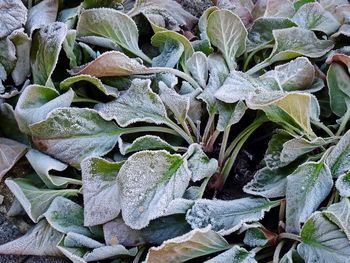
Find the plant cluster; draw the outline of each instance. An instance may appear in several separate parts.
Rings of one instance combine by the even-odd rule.
[[[39,1],[1,0],[0,9],[0,177],[16,198],[8,212],[10,216],[23,216],[24,212],[33,223],[33,228],[17,240],[0,245],[0,254],[65,256],[73,262],[165,262],[250,263],[349,262],[350,253],[350,131],[346,130],[350,117],[350,5],[347,0],[256,0],[217,0],[208,8],[197,1],[153,0],[86,0],[82,1],[48,0]],[[254,176],[242,178],[236,194],[222,198],[221,193],[235,182],[237,162],[248,142],[263,141],[261,145],[249,151],[258,164]],[[11,173],[10,169],[22,162],[29,167],[21,176]]]

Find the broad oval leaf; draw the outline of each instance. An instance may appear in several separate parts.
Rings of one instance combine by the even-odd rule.
[[[34,124],[30,127],[33,140],[38,149],[54,157],[75,167],[79,167],[81,161],[87,157],[96,156],[101,156],[112,150],[117,142],[118,138],[121,133],[121,129],[117,127],[114,123],[105,121],[96,111],[85,108],[60,108],[51,112],[45,120]]]
[[[190,73],[193,77],[199,84],[202,88],[205,88],[206,86],[207,81],[208,77],[208,63],[207,58],[203,52],[198,52],[198,51],[194,53],[193,53],[192,57],[187,61],[187,67]]]
[[[149,224],[150,220],[160,217],[166,214],[167,208],[174,199],[182,197],[189,183],[191,177],[191,173],[187,167],[187,161],[179,155],[172,155],[165,151],[143,151],[134,154],[127,160],[120,170],[117,179],[120,187],[121,195],[122,216],[126,224],[135,229],[140,229],[145,227]]]
[[[350,174],[348,171],[348,173],[341,175],[338,178],[335,185],[337,190],[339,191],[339,195],[345,197],[350,197]]]
[[[3,0],[1,5],[0,8],[0,15],[2,22],[0,28],[0,38],[6,37],[8,35],[16,29],[20,28],[21,27],[26,23],[27,17],[27,9],[22,2],[23,1],[17,0]]]
[[[264,217],[265,212],[269,211],[272,207],[279,203],[279,201],[270,201],[264,198],[254,198],[248,197],[229,201],[219,200],[200,199],[196,201],[191,210],[187,211],[186,219],[193,228],[202,228],[211,225],[212,229],[223,235],[228,235],[236,231],[241,227],[243,223],[258,221]]]
[[[89,226],[105,223],[115,218],[119,215],[121,206],[120,201],[120,192],[117,180],[117,176],[122,166],[123,162],[110,162],[101,158],[87,158],[81,163],[83,186],[84,210],[84,225]]]
[[[337,203],[330,205],[327,209],[323,211],[323,213],[328,219],[339,227],[346,235],[349,240],[350,236],[350,223],[348,219],[350,214],[350,202],[349,198],[344,198],[338,203]]]
[[[0,137],[0,182],[3,177],[26,152],[27,146],[25,145],[9,139]]]
[[[165,241],[161,246],[157,247],[152,247],[149,251],[146,257],[145,263],[156,263],[161,262],[178,263],[187,261],[194,258],[225,250],[230,248],[230,246],[225,239],[214,231],[209,227],[201,229],[196,229],[184,235]]]
[[[211,259],[204,262],[205,263],[220,263],[224,262],[229,263],[257,263],[257,262],[254,258],[254,253],[250,252],[247,251],[247,250],[236,245],[235,244],[232,248],[226,251]]]
[[[218,105],[219,117],[217,125],[217,130],[222,131],[223,131],[228,128],[237,123],[241,120],[245,113],[247,109],[246,105],[241,101],[238,101],[238,102],[234,104],[230,103],[219,103]]]
[[[299,233],[300,229],[300,224],[306,221],[311,214],[315,211],[331,191],[333,184],[331,173],[327,165],[322,161],[318,162],[308,162],[300,166],[291,174],[287,178],[286,201],[286,230],[289,232]]]
[[[230,11],[226,10],[216,10],[209,15],[207,27],[207,34],[210,40],[211,44],[218,48],[225,58],[226,62],[231,70],[236,68],[236,63],[235,58],[243,54],[246,48],[246,44],[247,32],[244,25],[239,17]]]

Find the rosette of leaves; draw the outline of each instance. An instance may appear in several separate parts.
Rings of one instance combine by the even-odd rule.
[[[86,0],[73,2],[53,0],[33,1],[4,1],[0,6],[0,182],[10,190],[13,202],[9,208],[9,196],[5,196],[5,205],[0,211],[8,210],[8,215],[25,218],[33,226],[22,237],[0,246],[0,255],[62,256],[73,262],[245,262],[346,262],[350,254],[350,233],[348,220],[350,189],[350,105],[350,67],[349,24],[350,4],[346,0],[288,1],[186,1],[165,0],[105,1]]]

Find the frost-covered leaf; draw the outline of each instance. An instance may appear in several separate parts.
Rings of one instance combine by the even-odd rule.
[[[206,86],[207,81],[208,77],[208,63],[207,58],[204,53],[200,52],[194,52],[192,56],[187,62],[187,66],[188,70],[193,77],[199,84],[202,88],[205,88]]]
[[[228,235],[236,231],[241,227],[243,223],[258,221],[264,217],[264,213],[270,210],[275,205],[280,201],[270,201],[264,198],[254,198],[248,197],[229,201],[219,200],[200,199],[196,201],[191,210],[188,211],[186,217],[187,220],[193,228],[202,228],[211,225],[212,229],[223,235]]]
[[[171,88],[170,88],[163,82],[161,81],[158,83],[159,87],[159,96],[165,105],[174,115],[178,123],[186,123],[186,120],[190,105],[190,100],[188,97],[182,96],[176,92],[176,91]]]
[[[296,249],[291,248],[280,260],[279,263],[303,263],[305,262],[300,256],[296,250]]]
[[[139,137],[136,139],[131,143],[123,142],[121,138],[121,136],[118,141],[120,152],[120,153],[124,155],[135,152],[145,150],[152,150],[163,149],[169,151],[176,151],[178,147],[170,145],[169,143],[157,136],[151,135],[144,135],[146,136]]]
[[[234,104],[230,103],[219,103],[218,105],[219,117],[217,125],[217,130],[222,131],[223,131],[228,128],[237,123],[241,120],[245,113],[247,109],[246,105],[241,101],[238,101],[238,102]]]
[[[229,68],[232,69],[236,68],[236,58],[243,54],[246,48],[246,44],[247,32],[240,18],[230,11],[226,10],[218,10],[213,12],[209,15],[207,29],[207,33],[209,38],[212,45],[218,48],[223,55]]]
[[[270,141],[269,141],[267,149],[265,153],[264,160],[266,164],[269,169],[277,169],[283,167],[284,167],[290,163],[290,162],[283,161],[281,157],[284,143],[288,142],[291,138],[292,138],[290,134],[284,130],[277,130],[275,134],[271,137]]]
[[[82,207],[74,202],[62,196],[59,196],[54,199],[44,215],[49,224],[55,229],[60,232],[67,234],[68,232],[72,232],[88,236],[91,236],[91,232],[86,228],[84,226],[84,211]]]
[[[209,260],[208,260],[203,263],[220,263],[224,262],[229,263],[257,263],[257,262],[254,258],[254,253],[250,252],[249,252],[245,249],[235,245],[230,249]]]
[[[59,250],[56,246],[64,235],[54,229],[48,224],[46,220],[42,220],[31,229],[23,236],[19,238],[8,243],[0,245],[0,254],[9,255],[26,255],[49,256],[62,256]]]
[[[286,196],[285,195],[287,183],[287,175],[292,172],[288,168],[271,170],[265,166],[257,172],[252,180],[247,184],[243,188],[244,192],[249,194],[261,196],[267,198],[273,198]]]
[[[53,87],[54,86],[51,79],[51,76],[56,66],[58,59],[59,54],[61,50],[63,42],[65,38],[67,33],[67,29],[66,25],[60,22],[55,22],[44,26],[35,34],[33,36],[31,52],[31,66],[34,84],[49,86]]]
[[[150,80],[135,79],[127,91],[114,100],[108,103],[96,105],[96,108],[102,117],[107,120],[116,120],[119,125],[123,127],[127,126],[133,123],[143,121],[157,124],[161,124],[167,122],[167,115],[165,107],[159,96],[151,90],[150,86],[151,82]]]
[[[338,191],[339,191],[339,195],[343,196],[344,197],[350,197],[350,174],[348,171],[348,173],[341,175],[338,178],[335,185]]]
[[[330,99],[330,106],[332,110],[337,116],[342,117],[345,113],[348,107],[347,102],[350,98],[349,96],[350,92],[350,78],[348,73],[345,68],[341,65],[337,63],[332,63],[329,68],[327,72],[327,79],[328,91]]]
[[[345,234],[337,225],[331,222],[320,212],[316,212],[312,217],[305,222],[301,232],[301,237],[302,243],[298,245],[297,251],[303,259],[307,262],[329,263],[330,262],[339,263],[346,262],[350,255],[350,243]]]
[[[215,173],[217,168],[218,168],[218,164],[217,160],[213,158],[209,159],[209,158],[204,152],[199,144],[191,144],[188,149],[187,153],[189,157],[188,158],[188,167],[192,174],[192,176],[191,180],[195,182],[211,176]]]
[[[274,38],[273,34],[273,30],[280,29],[289,28],[297,25],[288,18],[282,17],[261,17],[254,21],[254,22],[248,33],[247,40],[247,51],[250,52],[258,49],[272,42]]]
[[[278,0],[266,0],[266,7],[264,15],[266,17],[290,17],[293,15],[294,11],[294,7],[292,1],[288,0],[286,0],[282,2]]]
[[[77,233],[73,232],[68,232],[64,240],[64,246],[69,247],[86,247],[92,249],[103,247],[103,245],[101,242],[97,241],[94,239],[89,237],[82,234]]]
[[[18,142],[5,138],[0,138],[0,182],[3,177],[14,165],[25,153],[27,146]]]
[[[23,1],[17,0],[3,0],[0,7],[0,15],[2,22],[0,26],[0,38],[6,37],[8,35],[13,31],[21,27],[26,23],[27,17],[27,9],[22,2]]]
[[[230,246],[223,237],[218,234],[214,231],[208,227],[203,229],[196,229],[184,235],[165,241],[161,246],[157,247],[152,247],[149,251],[146,257],[145,263],[160,262],[160,259],[162,262],[177,263],[184,262],[193,258],[194,258],[229,249]]]
[[[344,198],[338,203],[336,203],[329,206],[323,213],[328,219],[339,227],[346,235],[349,240],[350,236],[350,223],[348,219],[350,215],[350,202],[348,198]]]
[[[156,57],[155,56],[152,60],[152,66],[157,67],[167,67],[172,68],[176,66],[180,59],[184,51],[184,45],[179,41],[177,41],[173,39],[167,39],[164,44],[162,48],[162,52]]]
[[[340,25],[333,15],[327,11],[318,3],[314,2],[315,3],[309,3],[305,4],[299,8],[292,18],[293,22],[295,22],[299,27],[315,31],[320,31],[325,33],[329,35],[337,30],[340,26]]]
[[[226,9],[231,11],[238,16],[239,16],[245,26],[248,27],[251,23],[253,19],[251,12],[253,8],[254,5],[251,0],[244,1],[238,0],[215,0],[216,4],[220,9]]]
[[[247,245],[251,247],[259,247],[257,246],[263,247],[267,245],[273,244],[277,241],[278,235],[270,231],[263,227],[252,227],[246,230],[243,242]]]
[[[121,129],[117,127],[114,123],[108,122],[101,118],[97,112],[93,110],[85,108],[60,108],[51,112],[45,120],[34,124],[30,127],[34,142],[38,149],[54,157],[75,167],[79,167],[81,161],[87,157],[96,156],[101,156],[112,150],[117,142],[118,138],[121,133]]]
[[[18,126],[17,120],[15,118],[15,114],[13,109],[11,105],[7,103],[4,103],[0,105],[0,118],[1,120],[0,125],[0,129],[4,137],[20,142],[24,144],[28,144],[28,139],[26,135],[21,132]]]
[[[6,80],[8,74],[9,76],[10,74],[15,67],[17,59],[16,54],[16,48],[14,44],[10,39],[8,36],[7,38],[1,39],[0,42],[0,64],[5,72],[2,72],[6,75],[2,76],[1,75],[1,80]],[[0,94],[4,92],[0,90]]]
[[[304,90],[311,87],[314,81],[315,77],[315,71],[314,67],[308,59],[304,57],[299,57],[285,64],[277,66],[273,70],[269,71],[262,76],[262,78],[275,78],[283,89],[283,90],[287,91]]]
[[[58,196],[63,196],[67,197],[71,196],[75,196],[79,193],[79,189],[71,189],[53,190],[44,188],[40,185],[38,185],[32,180],[24,178],[19,178],[17,179],[6,179],[5,182],[8,187],[15,196],[22,206],[32,221],[36,223],[41,219],[48,208],[54,199]]]
[[[299,233],[300,229],[300,224],[305,222],[309,217],[319,206],[331,191],[333,184],[331,173],[327,165],[322,160],[319,162],[308,162],[301,165],[291,174],[287,178],[286,201],[286,230],[289,232]]]
[[[101,80],[95,77],[88,75],[80,74],[82,75],[79,75],[67,78],[60,83],[60,89],[64,91],[68,90],[69,88],[73,86],[77,83],[82,82],[84,83],[87,82],[91,84],[103,93],[108,96],[118,97],[119,91],[115,88],[113,88],[103,84]]]
[[[37,29],[54,22],[56,21],[57,14],[59,1],[57,0],[43,0],[29,9],[28,13],[28,17],[26,25],[26,29],[30,36],[32,36],[33,32]]]
[[[338,177],[343,174],[348,172],[350,169],[350,161],[349,163],[350,157],[350,131],[347,131],[342,137],[336,145],[332,150],[326,159],[326,163],[327,163],[332,173],[332,176],[337,178]]]
[[[103,159],[94,157],[86,159],[81,163],[83,186],[84,210],[84,225],[89,226],[105,223],[117,217],[119,214],[121,206],[120,201],[120,191],[117,182],[117,176],[123,162],[118,162],[114,163]]]
[[[149,21],[159,27],[164,28],[175,31],[179,31],[179,30],[184,28],[188,30],[191,30],[197,21],[196,17],[187,11],[177,2],[173,0],[136,0],[133,9],[128,12],[129,16],[133,17],[141,13],[147,17]]]
[[[57,188],[66,188],[68,184],[74,184],[81,185],[81,181],[73,178],[66,177],[50,174],[52,170],[61,172],[65,170],[68,166],[65,164],[51,157],[33,149],[32,149],[27,152],[26,157],[34,170],[47,187],[52,189]]]
[[[104,37],[110,39],[119,46],[125,50],[145,60],[146,62],[151,63],[150,59],[145,55],[139,47],[138,44],[139,35],[137,27],[134,21],[130,17],[123,13],[112,9],[106,8],[100,8],[96,9],[90,9],[85,11],[80,14],[78,23],[77,28],[77,37],[86,36],[97,36]]]
[[[165,214],[168,207],[174,199],[182,197],[189,183],[191,177],[191,173],[187,167],[187,160],[178,155],[172,155],[165,151],[145,151],[136,153],[130,157],[121,168],[117,177],[121,193],[121,199],[122,215],[125,223],[134,229],[140,229],[145,227],[149,224],[150,220],[160,217]]]
[[[38,85],[31,85],[26,87],[22,94],[21,94],[15,109],[15,114],[20,130],[26,134],[30,134],[29,126],[46,118],[51,111],[57,108],[62,107],[69,107],[73,100],[74,96],[74,92],[72,90],[68,90],[65,94],[60,95],[55,89]]]
[[[119,256],[132,256],[132,257],[136,256],[137,252],[137,248],[126,249],[124,246],[120,245],[117,245],[113,246],[105,246],[97,248],[94,249],[94,250],[87,254],[83,257],[86,262],[90,262],[95,261],[102,260]]]

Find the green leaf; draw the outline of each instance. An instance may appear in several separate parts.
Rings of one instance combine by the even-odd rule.
[[[0,253],[4,255],[25,255],[48,256],[61,256],[60,252],[56,246],[64,235],[62,234],[51,227],[45,220],[41,220],[39,223],[32,228],[23,236],[17,239],[7,243],[0,245]]]
[[[27,148],[27,146],[25,145],[9,139],[0,137],[0,182],[3,177],[15,164],[25,153]]]
[[[253,24],[248,33],[247,40],[247,51],[250,52],[261,48],[268,44],[274,40],[273,30],[280,29],[288,28],[296,26],[294,22],[288,18],[282,17],[261,17],[256,19]]]
[[[305,222],[301,232],[301,237],[302,243],[298,245],[297,251],[306,262],[312,262],[327,263],[332,262],[337,263],[346,262],[350,255],[350,244],[344,232],[336,225],[331,222],[320,212],[316,212],[312,217]]]
[[[2,65],[4,69],[8,76],[12,72],[15,67],[17,59],[16,54],[16,48],[14,44],[10,39],[10,37],[7,37],[7,38],[0,40],[0,65]],[[3,79],[4,81],[6,78],[6,74]]]
[[[326,159],[326,164],[330,167],[332,174],[332,176],[336,178],[343,174],[348,172],[349,170],[350,172],[350,161],[349,163],[350,157],[350,131],[347,131],[342,137],[336,145],[332,150]]]
[[[120,188],[117,183],[117,176],[122,166],[123,162],[110,162],[101,158],[94,157],[86,159],[81,163],[83,186],[84,210],[84,225],[87,226],[98,225],[109,221],[115,218],[119,215],[121,206],[120,203]],[[115,204],[111,207],[111,203]]]
[[[117,142],[118,138],[121,133],[121,129],[117,127],[114,123],[105,121],[96,111],[85,108],[60,108],[51,112],[45,120],[34,124],[30,127],[34,142],[38,149],[54,157],[75,167],[79,167],[81,161],[87,157],[96,156],[101,156],[112,150]]]
[[[156,150],[161,149],[169,151],[177,151],[177,147],[171,145],[167,142],[160,138],[161,137],[150,135],[144,135],[146,136],[139,137],[136,139],[131,143],[123,142],[120,136],[118,141],[120,152],[120,153],[124,155],[131,153],[140,151],[145,150]]]
[[[41,28],[38,32],[34,34],[32,42],[31,55],[31,66],[34,84],[54,87],[51,76],[55,68],[58,61],[58,57],[63,43],[67,33],[67,29],[66,25],[60,22],[55,22],[47,25]]]
[[[264,217],[265,212],[269,211],[269,210],[280,201],[270,201],[264,198],[254,198],[248,197],[229,201],[219,200],[200,199],[196,201],[191,210],[187,211],[186,219],[193,228],[202,228],[211,225],[212,229],[223,235],[228,235],[236,231],[241,227],[243,223],[258,221]]]
[[[55,22],[57,17],[59,1],[57,0],[44,0],[31,7],[28,12],[28,17],[26,25],[26,30],[31,37],[33,33],[33,32],[38,29],[39,29],[44,26],[49,24]]]
[[[74,96],[74,92],[72,90],[68,90],[65,94],[60,95],[55,89],[38,85],[28,85],[25,89],[20,96],[15,109],[15,114],[20,130],[25,133],[30,135],[30,130],[29,126],[46,118],[51,111],[60,107],[69,107],[73,100]]]
[[[268,230],[262,226],[255,226],[251,227],[246,230],[243,242],[247,245],[251,247],[263,247],[267,245],[274,244],[274,243],[278,237],[278,235]]]
[[[350,202],[348,198],[344,198],[338,203],[336,203],[329,206],[323,213],[328,219],[339,227],[346,235],[349,240],[350,236],[350,224],[348,219],[350,214]]]
[[[165,214],[172,201],[182,197],[189,183],[191,177],[191,173],[188,169],[186,159],[182,159],[180,155],[172,155],[164,151],[144,151],[133,154],[125,163],[120,170],[117,179],[120,187],[121,195],[121,203],[123,219],[127,225],[134,229],[140,229],[146,227],[152,219],[158,218]]]
[[[103,84],[101,80],[95,77],[89,75],[85,75],[81,74],[82,75],[79,75],[67,78],[60,83],[60,89],[64,91],[68,90],[71,87],[80,82],[86,83],[87,82],[91,84],[99,90],[104,94],[108,96],[118,97],[119,93],[119,91],[115,88],[113,88]],[[88,88],[87,91],[89,90]]]
[[[315,2],[316,3],[311,3],[305,4],[299,8],[292,18],[293,22],[295,22],[299,27],[315,31],[319,31],[323,32],[328,35],[335,32],[340,26],[340,25],[333,15],[324,9],[319,3]]]
[[[27,17],[27,9],[22,2],[23,1],[17,0],[3,0],[0,9],[0,16],[2,20],[2,23],[0,29],[0,39],[5,37],[15,30],[21,27],[26,23]]]
[[[7,103],[4,103],[0,105],[0,118],[1,120],[0,125],[0,129],[2,133],[6,138],[14,140],[20,142],[24,144],[28,144],[28,139],[26,135],[21,132],[18,126],[14,111],[11,105]]]
[[[249,194],[261,196],[267,198],[274,198],[286,196],[285,195],[287,183],[287,177],[292,171],[286,168],[282,169],[277,169],[271,170],[265,167],[256,172],[252,180],[247,184],[243,187],[243,191]]]
[[[188,157],[188,167],[192,174],[192,176],[191,180],[195,182],[211,176],[215,173],[218,167],[218,163],[216,159],[212,158],[210,159],[204,152],[202,148],[199,144],[191,144],[188,149],[187,153]]]
[[[187,62],[187,66],[188,70],[192,76],[199,84],[202,88],[205,88],[206,86],[207,81],[208,77],[208,63],[207,58],[205,54],[201,52],[194,52],[192,56]]]
[[[184,235],[165,241],[161,246],[157,247],[152,247],[149,251],[146,257],[145,263],[157,262],[160,258],[163,262],[176,263],[184,262],[190,259],[206,255],[231,248],[224,238],[208,227],[203,229],[196,229]]]
[[[235,244],[232,248],[226,251],[211,259],[204,262],[205,263],[220,263],[224,262],[229,263],[257,263],[257,262],[254,258],[254,253],[250,252],[247,251],[247,250],[236,245]]]
[[[88,262],[102,260],[119,256],[128,256],[132,257],[136,256],[137,252],[137,248],[126,249],[124,246],[120,245],[115,245],[113,246],[105,246],[97,248],[96,248],[91,252],[83,256],[85,257],[82,258]]]
[[[79,189],[72,189],[54,190],[42,188],[41,185],[37,185],[31,180],[24,178],[19,178],[17,179],[6,179],[5,182],[11,191],[15,196],[22,206],[32,221],[36,223],[41,219],[53,200],[58,196],[75,196],[79,193]]]
[[[304,261],[300,256],[296,250],[292,248],[283,256],[279,262],[280,263],[304,263]]]
[[[119,46],[125,50],[141,58],[150,64],[151,62],[150,58],[145,55],[138,45],[139,35],[137,27],[134,21],[130,17],[123,13],[112,9],[106,8],[101,8],[97,9],[90,9],[85,11],[80,14],[78,23],[77,28],[77,37],[88,36],[97,36],[104,37],[110,39]]]
[[[59,188],[66,188],[68,184],[72,184],[81,185],[82,183],[81,181],[73,178],[66,177],[50,174],[52,170],[61,172],[65,170],[68,166],[53,158],[38,151],[32,149],[27,152],[26,157],[34,170],[47,187],[52,189]]]
[[[230,103],[219,103],[218,106],[219,113],[219,117],[217,125],[217,130],[222,131],[223,131],[228,128],[237,123],[241,120],[245,113],[247,109],[246,105],[241,101],[238,101],[238,102],[234,104]]]
[[[308,162],[301,165],[291,174],[287,178],[286,201],[286,230],[289,232],[299,233],[300,229],[300,224],[305,222],[308,218],[319,206],[331,191],[333,184],[331,173],[327,165],[322,160],[319,162]]]
[[[88,237],[84,235],[73,232],[68,232],[64,240],[64,246],[71,247],[86,247],[92,249],[103,247],[103,244],[100,242],[95,240],[95,239]]]
[[[338,178],[335,185],[337,190],[338,190],[340,196],[346,197],[350,197],[350,174],[348,171],[348,173],[341,175]]]
[[[337,63],[332,63],[329,68],[327,72],[327,79],[328,91],[330,99],[330,106],[332,110],[336,115],[340,117],[344,115],[347,110],[347,105],[345,101],[349,99],[350,85],[350,77],[348,73],[343,66]]]
[[[230,70],[236,68],[236,63],[235,58],[238,57],[244,53],[246,48],[246,44],[247,32],[240,18],[230,11],[226,10],[218,10],[213,12],[209,15],[207,29],[207,33],[209,38],[212,45],[218,48],[223,55]]]
[[[81,206],[70,200],[61,196],[59,196],[54,199],[44,215],[49,224],[55,229],[60,232],[66,234],[69,232],[77,233],[83,235],[90,236],[92,235],[88,228],[84,227],[84,210]]]
[[[176,66],[180,59],[184,51],[184,45],[179,41],[172,39],[167,39],[164,44],[162,48],[162,51],[159,56],[153,58],[152,61],[152,66],[155,67],[167,67],[172,68]]]

